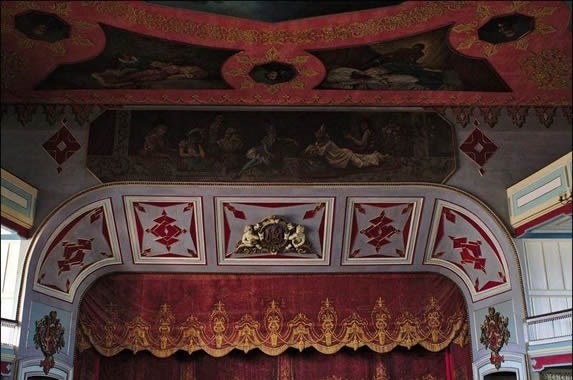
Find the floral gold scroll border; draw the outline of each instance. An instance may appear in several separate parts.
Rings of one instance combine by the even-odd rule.
[[[542,2],[536,2],[542,4],[542,6],[525,1],[512,1],[506,10],[506,15],[518,12],[535,18],[535,26],[534,30],[521,38],[513,42],[501,44],[494,44],[480,40],[478,37],[478,29],[493,16],[502,15],[501,10],[496,8],[495,10],[485,2],[474,2],[475,12],[474,16],[475,20],[468,23],[456,24],[452,29],[453,32],[462,36],[460,41],[454,47],[458,50],[463,51],[472,48],[480,48],[483,55],[487,57],[495,55],[498,50],[507,46],[511,46],[515,49],[523,51],[528,50],[530,40],[532,36],[540,35],[544,36],[556,32],[556,28],[546,22],[544,18],[553,15],[558,8],[556,7],[544,6]]]
[[[527,56],[519,58],[519,66],[525,77],[534,82],[540,89],[562,89],[571,88],[572,80],[572,68],[571,55],[560,49],[544,49],[538,52],[532,52]]]
[[[370,35],[399,30],[418,25],[435,17],[446,15],[450,12],[462,9],[472,1],[438,1],[424,2],[414,8],[401,11],[387,17],[376,17],[360,22],[343,23],[339,25],[310,27],[287,31],[271,25],[266,25],[261,29],[245,29],[240,27],[221,25],[215,25],[174,18],[154,11],[136,7],[128,2],[84,1],[81,6],[90,7],[97,13],[119,18],[132,25],[142,26],[152,32],[172,33],[186,36],[193,35],[199,38],[212,41],[255,45],[256,44],[272,45],[283,44],[300,44],[318,42],[331,42],[365,37]]]
[[[201,350],[214,357],[221,357],[236,349],[246,352],[256,348],[269,355],[277,356],[289,348],[301,350],[311,347],[324,354],[334,354],[344,347],[355,349],[365,346],[378,353],[387,353],[399,345],[408,348],[419,345],[432,352],[440,351],[452,343],[464,346],[468,343],[468,325],[465,310],[461,307],[449,315],[444,315],[436,299],[431,296],[422,310],[416,313],[405,311],[396,316],[392,316],[383,299],[378,297],[368,319],[353,312],[344,319],[340,318],[333,303],[327,299],[323,301],[316,320],[311,320],[305,313],[298,313],[288,321],[277,302],[272,300],[264,313],[264,318],[257,320],[250,314],[245,314],[238,320],[232,321],[222,302],[217,302],[213,307],[208,320],[202,321],[192,314],[183,321],[177,321],[168,304],[162,304],[154,320],[145,320],[139,315],[129,321],[120,318],[114,305],[109,305],[102,325],[97,325],[95,319],[84,313],[80,315],[78,329],[77,346],[80,352],[92,346],[101,354],[110,357],[125,349],[135,352],[146,350],[161,358],[167,357],[180,350],[190,353]]]
[[[236,88],[245,89],[251,89],[257,87],[265,90],[270,94],[275,94],[281,90],[288,89],[300,90],[313,87],[319,84],[320,80],[319,74],[324,73],[324,68],[321,62],[315,57],[305,52],[295,55],[282,53],[279,49],[272,47],[259,54],[255,51],[251,53],[244,51],[237,54],[223,66],[223,75],[228,83]],[[293,80],[284,83],[280,83],[269,85],[255,82],[249,74],[253,68],[257,65],[268,63],[273,61],[282,62],[290,64],[296,69],[297,73]]]

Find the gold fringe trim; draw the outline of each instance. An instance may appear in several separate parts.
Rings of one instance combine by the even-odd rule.
[[[177,323],[169,305],[163,303],[154,322],[146,321],[139,315],[129,322],[120,320],[114,307],[108,307],[106,323],[100,328],[98,323],[81,313],[78,328],[77,347],[80,352],[93,346],[103,356],[112,356],[126,349],[135,352],[145,350],[162,359],[180,350],[192,353],[201,350],[214,357],[222,357],[234,349],[247,352],[256,348],[271,356],[277,356],[289,348],[301,350],[311,347],[324,354],[334,354],[345,346],[355,350],[364,346],[378,353],[386,353],[398,346],[410,348],[418,344],[433,353],[442,350],[452,343],[464,346],[468,343],[468,330],[466,314],[462,307],[449,316],[444,316],[435,298],[431,297],[423,311],[415,315],[408,311],[402,313],[394,320],[382,298],[378,298],[371,312],[370,321],[355,312],[340,321],[333,303],[327,299],[323,301],[316,321],[312,321],[303,313],[297,313],[290,321],[286,322],[277,301],[272,301],[265,311],[263,320],[257,321],[249,314],[245,314],[237,321],[231,322],[223,303],[219,301],[212,308],[208,322],[202,322],[192,315]]]

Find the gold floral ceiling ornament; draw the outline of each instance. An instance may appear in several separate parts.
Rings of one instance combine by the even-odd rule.
[[[524,51],[528,49],[530,36],[545,35],[557,32],[556,28],[545,21],[544,18],[553,15],[558,8],[549,6],[544,6],[543,2],[512,1],[510,5],[505,9],[493,11],[491,6],[487,5],[487,2],[477,2],[475,6],[475,12],[474,21],[455,25],[452,29],[453,33],[466,35],[454,48],[461,51],[476,47],[481,49],[482,54],[488,57],[495,55],[499,50],[508,46],[515,48],[513,49]],[[478,36],[478,29],[495,17],[506,16],[511,16],[513,15],[520,15],[534,18],[534,27],[532,31],[515,40],[501,44],[497,44],[481,40]]]
[[[254,254],[269,253],[273,255],[280,253],[289,253],[310,254],[314,253],[311,243],[307,238],[304,226],[295,224],[282,217],[274,216],[270,216],[253,225],[245,225],[243,234],[241,240],[237,242],[235,251],[232,253],[247,254]]]
[[[96,48],[96,43],[87,35],[98,27],[98,23],[78,20],[71,16],[71,2],[41,2],[13,2],[14,6],[3,8],[0,24],[3,38],[15,41],[15,50],[18,54],[26,50],[41,50],[46,49],[46,57],[55,62],[63,57],[68,55],[75,47],[81,47]],[[46,28],[48,24],[53,26],[54,22],[46,23],[47,18],[56,19],[63,25],[67,25],[70,34],[53,41],[45,38],[53,31]],[[34,13],[37,17],[29,22],[30,28],[35,27],[27,34],[19,29],[15,21],[19,17],[26,17]],[[41,15],[45,18],[40,20]],[[37,36],[32,38],[33,34]]]
[[[501,348],[508,342],[510,335],[508,328],[508,324],[509,320],[508,317],[503,316],[492,307],[488,307],[488,312],[481,326],[481,333],[480,342],[487,347],[485,348],[491,350],[490,362],[499,370],[504,359],[504,355],[499,355]]]
[[[283,53],[274,46],[261,53],[253,52],[250,53],[242,52],[235,55],[233,60],[230,60],[228,67],[224,67],[223,74],[230,82],[234,82],[238,79],[237,85],[241,89],[250,89],[259,86],[264,86],[269,94],[275,94],[281,90],[298,89],[305,89],[308,85],[308,80],[318,76],[319,72],[315,67],[322,64],[315,58],[309,54],[292,55]],[[273,64],[279,66],[291,66],[293,71],[288,80],[284,81],[280,79],[280,70],[269,70],[264,67]],[[258,79],[252,75],[257,68],[262,68],[261,73],[262,77]]]
[[[527,56],[519,58],[519,66],[523,73],[523,76],[529,80],[535,82],[540,89],[560,89],[571,88],[572,82],[572,64],[570,55],[560,49],[544,49],[537,52],[532,52]]]

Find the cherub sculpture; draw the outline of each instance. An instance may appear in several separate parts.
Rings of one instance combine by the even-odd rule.
[[[295,228],[289,228],[290,233],[284,234],[289,236],[285,236],[289,241],[287,249],[295,248],[293,249],[297,250],[306,243],[305,229],[303,225],[297,225]],[[288,225],[290,227],[293,225]]]
[[[253,248],[262,249],[259,243],[260,239],[257,233],[255,233],[253,226],[249,225],[245,225],[243,234],[241,240],[240,244],[237,245],[237,249],[244,248],[248,251],[248,250]]]

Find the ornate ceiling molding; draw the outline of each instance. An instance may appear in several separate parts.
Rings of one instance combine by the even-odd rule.
[[[155,185],[140,183],[121,183],[100,186],[79,194],[51,214],[35,235],[28,257],[34,291],[71,303],[75,302],[77,289],[83,289],[100,276],[114,271],[221,273],[301,273],[379,272],[430,271],[444,274],[467,290],[468,303],[509,292],[520,281],[519,266],[511,237],[499,220],[482,204],[466,194],[446,186],[425,184],[300,186],[278,185],[181,184]],[[245,237],[245,228],[257,226],[255,242],[261,247],[245,253],[237,249]],[[311,251],[289,250],[288,245],[301,242],[296,239],[297,226],[303,226],[304,243],[308,241]]]

